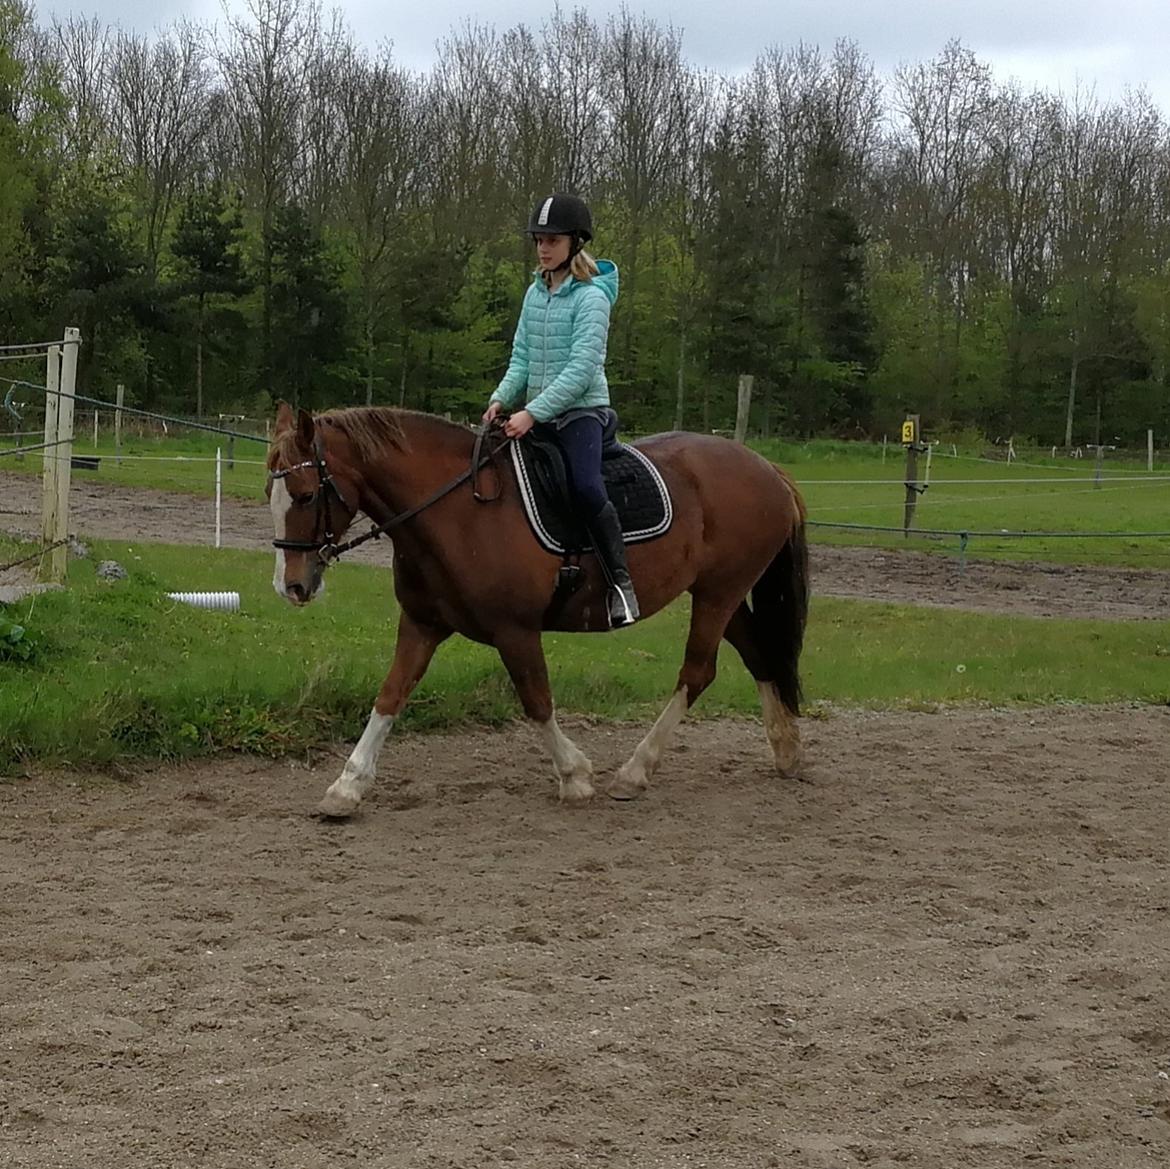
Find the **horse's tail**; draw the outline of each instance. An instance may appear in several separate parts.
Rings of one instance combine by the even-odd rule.
[[[799,714],[801,691],[798,666],[807,618],[809,593],[808,552],[805,526],[807,513],[803,499],[789,475],[777,468],[791,494],[795,513],[792,532],[752,590],[751,597],[757,647],[784,706],[794,715]]]

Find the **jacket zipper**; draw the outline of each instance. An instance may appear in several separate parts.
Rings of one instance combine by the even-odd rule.
[[[551,312],[552,294],[545,288],[546,302],[546,309],[543,336],[543,364],[540,390],[538,392],[542,393],[546,387],[547,383],[549,324],[549,319]]]

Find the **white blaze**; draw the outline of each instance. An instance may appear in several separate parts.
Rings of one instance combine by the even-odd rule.
[[[278,541],[285,539],[287,531],[287,514],[292,504],[291,496],[283,479],[274,479],[270,496],[270,505],[273,517],[275,537]],[[277,549],[275,553],[275,564],[273,580],[273,586],[278,596],[285,598],[285,553],[283,549]]]

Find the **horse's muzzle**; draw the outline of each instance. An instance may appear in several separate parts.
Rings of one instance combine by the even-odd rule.
[[[285,585],[285,595],[288,600],[295,605],[300,606],[308,604],[314,594],[313,591],[307,590],[304,585],[298,582]]]

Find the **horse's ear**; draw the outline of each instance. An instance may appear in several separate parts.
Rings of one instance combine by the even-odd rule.
[[[300,409],[297,418],[297,431],[298,445],[305,450],[311,449],[315,433],[315,427],[312,415],[304,409]]]
[[[295,424],[295,417],[289,404],[282,399],[278,405],[273,434],[275,439],[292,430]]]

